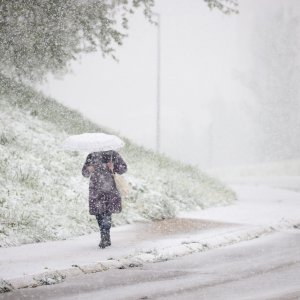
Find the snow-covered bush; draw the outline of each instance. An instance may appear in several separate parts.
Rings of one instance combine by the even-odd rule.
[[[27,87],[4,78],[0,78],[0,224],[0,246],[6,246],[41,241],[67,238],[73,236],[90,233],[98,229],[94,217],[88,214],[88,180],[81,175],[81,170],[86,154],[73,152],[63,152],[60,147],[62,142],[68,135],[86,132],[111,132],[101,128],[84,118],[78,113],[67,108]],[[127,146],[120,152],[130,167],[126,177],[132,188],[129,198],[123,200],[123,213],[114,216],[114,225],[133,222],[168,218],[175,216],[177,211],[201,208],[213,205],[220,205],[229,203],[235,199],[234,193],[219,182],[203,173],[195,167],[191,167],[139,147],[125,139]]]

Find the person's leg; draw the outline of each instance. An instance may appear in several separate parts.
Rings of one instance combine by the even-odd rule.
[[[100,230],[101,236],[101,241],[99,245],[99,247],[104,248],[111,245],[110,237],[111,219],[111,213],[104,213],[96,215],[96,219],[97,219]]]
[[[95,215],[95,216],[98,223],[99,228],[101,236],[101,241],[100,239],[99,247],[103,247],[101,246],[102,244],[103,236],[102,229],[102,225],[103,215],[102,214],[99,214]]]
[[[111,220],[111,213],[106,213],[103,215],[102,224],[102,231],[106,246],[110,246],[111,244],[110,236]]]
[[[101,232],[101,226],[103,217],[102,214],[99,214],[95,215],[99,228],[100,232]]]

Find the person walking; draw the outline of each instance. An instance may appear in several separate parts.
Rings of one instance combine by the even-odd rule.
[[[122,209],[121,196],[117,189],[114,177],[114,172],[121,175],[127,171],[127,165],[120,155],[120,154],[113,150],[93,152],[88,155],[82,169],[82,175],[85,177],[90,178],[89,189],[89,212],[91,215],[95,215],[99,226],[101,236],[101,240],[99,244],[100,249],[111,245],[110,230],[112,221],[111,217],[113,213],[120,213]]]

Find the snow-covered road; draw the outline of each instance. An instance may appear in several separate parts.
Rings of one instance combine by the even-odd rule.
[[[182,299],[241,300],[245,299],[270,300],[300,299],[300,230],[291,230],[278,233],[261,238],[201,253],[196,253],[169,261],[146,265],[140,268],[119,270],[113,270],[77,277],[58,285],[39,287],[35,289],[25,289],[9,294],[0,296],[0,299],[54,299],[59,300],[80,299],[84,300],[103,299]]]
[[[276,188],[257,184],[259,185],[231,185],[231,188],[236,192],[238,200],[235,204],[225,207],[215,207],[200,211],[182,213],[180,216],[207,220],[216,220],[220,222],[228,222],[238,224],[243,224],[263,226],[285,227],[289,224],[297,223],[300,219],[300,192],[291,189]]]

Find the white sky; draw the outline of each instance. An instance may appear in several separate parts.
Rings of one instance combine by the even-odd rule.
[[[220,101],[235,103],[243,91],[235,84],[233,75],[237,67],[246,67],[248,63],[247,42],[247,34],[255,21],[254,17],[259,5],[261,13],[269,13],[272,0],[241,0],[240,15],[226,16],[217,11],[210,12],[203,0],[157,0],[155,11],[161,13],[161,139],[162,151],[178,159],[205,167],[211,158],[210,131],[210,122],[212,118],[209,111],[212,101],[218,106]],[[100,53],[86,55],[72,66],[73,74],[67,74],[60,80],[52,78],[42,87],[43,91],[69,106],[78,110],[100,125],[111,128],[140,144],[155,149],[156,100],[156,27],[148,23],[140,12],[130,20],[130,32],[122,47],[117,50],[119,64],[109,58],[103,59]],[[234,151],[230,154],[232,158],[241,156],[239,161],[243,161],[242,148],[238,152]],[[213,149],[213,151],[222,151],[222,149]]]

